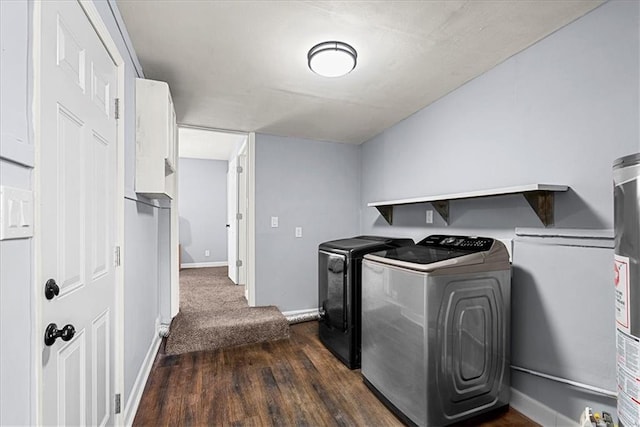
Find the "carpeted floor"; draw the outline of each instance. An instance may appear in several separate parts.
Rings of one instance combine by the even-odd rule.
[[[274,340],[289,338],[289,326],[287,320],[275,306],[249,307],[244,297],[244,287],[235,285],[227,278],[227,267],[185,269],[180,272],[180,311],[172,322],[165,349],[166,354],[178,354],[196,351],[208,350]]]

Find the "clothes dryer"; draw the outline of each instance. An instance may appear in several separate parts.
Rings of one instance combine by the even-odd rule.
[[[362,271],[362,374],[366,383],[384,403],[409,424],[436,426],[451,424],[508,404],[510,396],[510,294],[511,272],[508,251],[502,242],[490,238],[478,237],[433,235],[414,245],[388,249],[364,256]]]
[[[413,245],[414,241],[410,239],[392,238],[376,236],[357,236],[357,237],[328,241],[319,245],[318,265],[319,275],[318,282],[319,304],[319,339],[334,355],[351,369],[360,368],[361,325],[361,269],[363,256],[368,253],[398,247],[404,245]]]

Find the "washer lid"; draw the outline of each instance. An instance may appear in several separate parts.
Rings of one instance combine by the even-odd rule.
[[[494,239],[481,237],[462,236],[432,235],[413,245],[387,249],[366,255],[365,258],[402,267],[424,271],[456,265],[466,265],[483,263],[487,254],[494,248]]]
[[[464,256],[473,253],[472,251],[462,250],[451,250],[444,248],[427,247],[418,245],[414,245],[397,248],[393,248],[377,252],[372,255],[389,259],[418,264],[429,264],[453,258]]]

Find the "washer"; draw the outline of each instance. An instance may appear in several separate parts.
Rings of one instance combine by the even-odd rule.
[[[423,426],[451,424],[508,404],[510,396],[510,294],[511,270],[508,251],[502,242],[490,238],[461,236],[431,235],[415,245],[389,249],[365,255],[362,268],[362,374],[366,383],[382,401],[407,423]]]
[[[414,240],[373,236],[357,236],[357,237],[335,240],[319,244],[318,266],[319,272],[318,286],[319,300],[319,337],[321,342],[340,360],[351,369],[360,368],[361,329],[360,324],[361,275],[362,259],[365,254],[404,245],[414,245]]]

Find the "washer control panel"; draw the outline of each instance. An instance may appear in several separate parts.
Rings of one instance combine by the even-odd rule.
[[[427,237],[418,243],[418,245],[429,247],[435,247],[450,250],[467,250],[471,252],[481,252],[490,250],[491,246],[493,245],[494,239],[485,237],[465,236],[437,235],[433,235]]]

